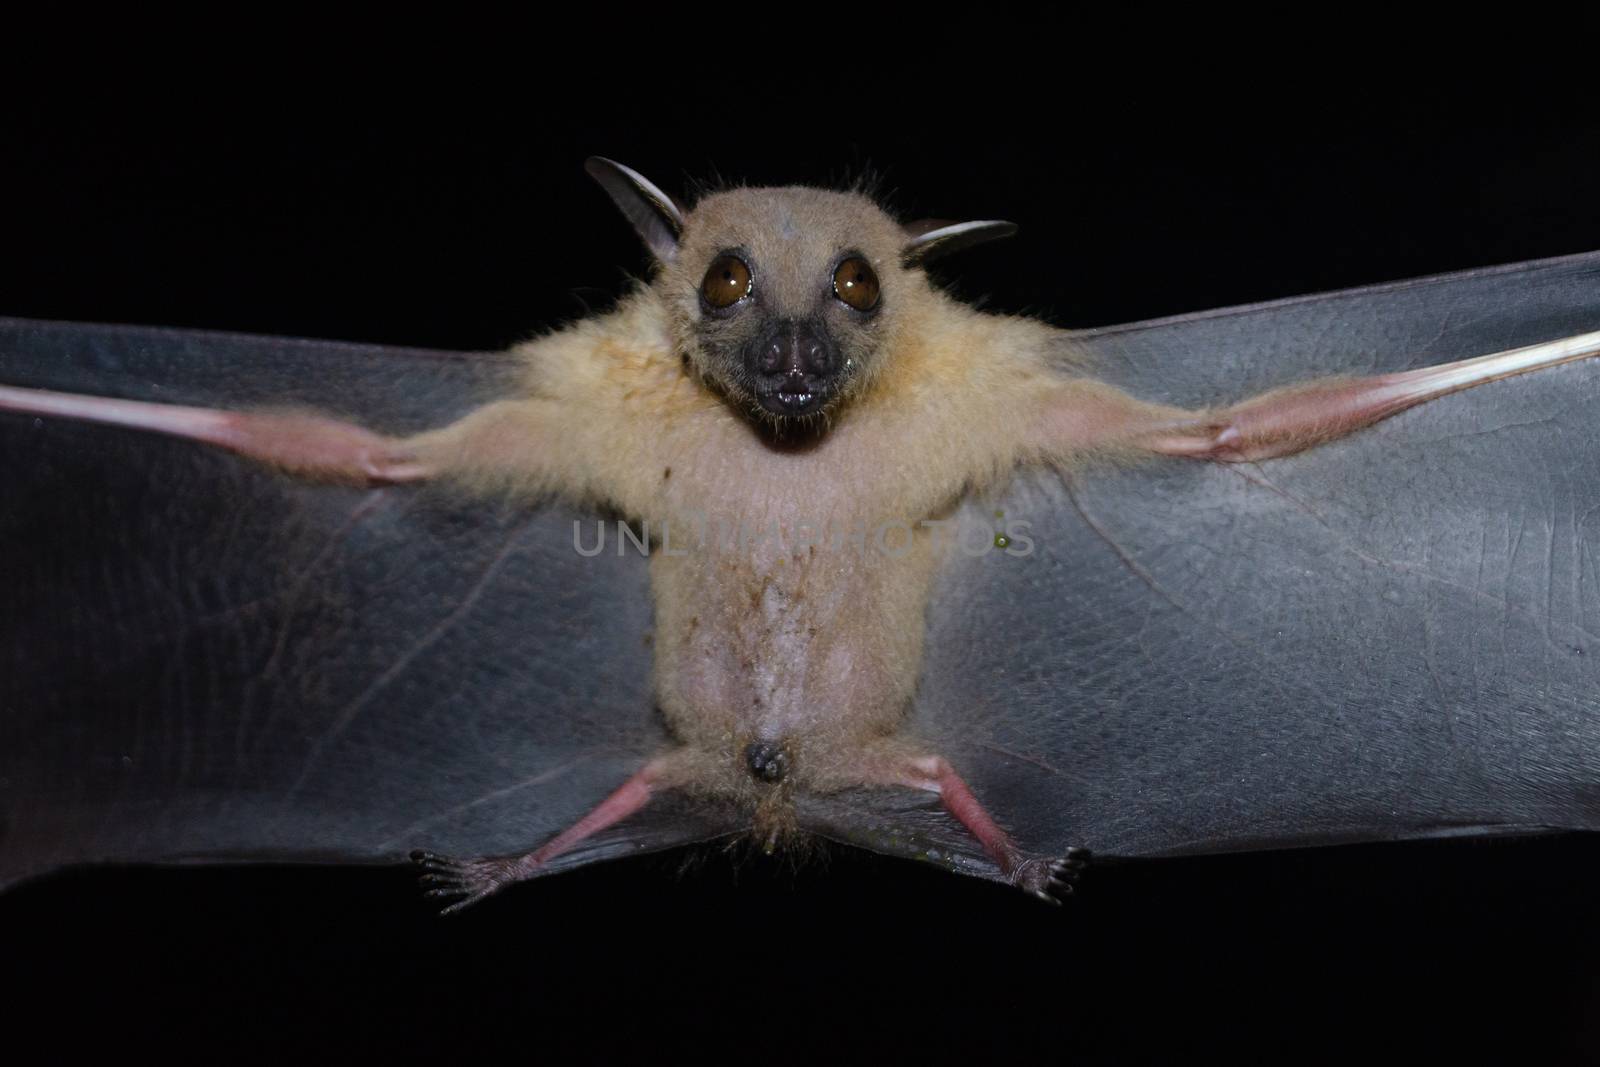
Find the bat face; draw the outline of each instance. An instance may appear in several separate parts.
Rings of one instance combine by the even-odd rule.
[[[891,217],[862,195],[805,188],[735,189],[709,196],[685,216],[679,251],[654,282],[672,310],[675,343],[699,376],[737,408],[761,423],[774,426],[813,421],[851,398],[879,371],[882,353],[891,348],[898,310],[914,287],[927,288],[923,278],[899,265],[905,235]]]

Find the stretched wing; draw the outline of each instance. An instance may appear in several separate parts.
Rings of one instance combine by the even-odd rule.
[[[1177,461],[1025,479],[992,508],[1031,524],[1034,553],[960,559],[935,596],[915,725],[960,771],[1026,849],[1050,855],[1076,844],[1121,857],[1319,843],[1551,829],[1600,829],[1600,365],[1591,360],[1464,392],[1420,407],[1338,442],[1285,459],[1235,466]],[[1377,372],[1444,362],[1600,328],[1600,255],[1586,255],[1082,333],[1106,377],[1139,396],[1187,405],[1221,403],[1313,376]],[[925,800],[903,794],[874,793],[842,798],[812,818],[829,833],[889,852],[943,855],[970,872],[986,873],[963,833]]]
[[[473,506],[428,489],[351,490],[305,486],[213,449],[144,433],[3,415],[0,433],[0,885],[72,862],[242,858],[394,860],[416,845],[472,855],[522,850],[574,822],[664,743],[649,695],[649,597],[642,559],[576,554],[570,513]],[[11,384],[201,405],[301,404],[338,412],[387,431],[407,432],[451,420],[496,392],[512,369],[503,358],[200,333],[0,320],[0,379]],[[555,869],[635,849],[663,847],[719,832],[692,812],[658,810],[561,858]]]

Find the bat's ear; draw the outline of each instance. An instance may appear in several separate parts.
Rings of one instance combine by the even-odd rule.
[[[942,220],[920,220],[903,226],[908,239],[901,250],[902,264],[907,267],[915,267],[950,253],[991,240],[1008,237],[1016,233],[1018,228],[1014,223],[998,220],[984,220],[953,223]]]
[[[642,175],[628,167],[606,158],[595,156],[585,162],[586,172],[599,183],[627,218],[658,260],[664,263],[674,260],[678,250],[678,240],[683,228],[683,212],[670,197]]]

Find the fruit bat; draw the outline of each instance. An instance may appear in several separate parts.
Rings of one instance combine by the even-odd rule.
[[[1081,333],[974,310],[929,283],[928,261],[1014,229],[1001,221],[899,223],[864,194],[804,188],[718,190],[687,209],[630,168],[596,158],[588,167],[653,253],[656,273],[609,311],[498,354],[442,353],[187,332],[13,321],[0,324],[0,430],[6,447],[4,671],[0,673],[0,885],[78,862],[254,859],[417,860],[430,891],[454,910],[521,880],[636,851],[744,837],[781,849],[821,836],[1011,884],[1050,901],[1069,893],[1090,851],[1115,857],[1600,826],[1600,692],[1594,664],[1599,441],[1588,414],[1600,350],[1599,256],[1581,256]]]

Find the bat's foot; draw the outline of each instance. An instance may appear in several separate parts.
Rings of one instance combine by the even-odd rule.
[[[1012,875],[1012,884],[1051,904],[1059,905],[1074,892],[1076,884],[1091,857],[1089,850],[1081,848],[1069,848],[1063,857],[1054,859],[1036,858],[1025,860],[1017,866]]]
[[[426,898],[452,902],[441,908],[441,915],[453,914],[481,900],[518,879],[515,858],[485,858],[462,860],[417,849],[410,854],[410,859],[422,869],[420,879]]]

